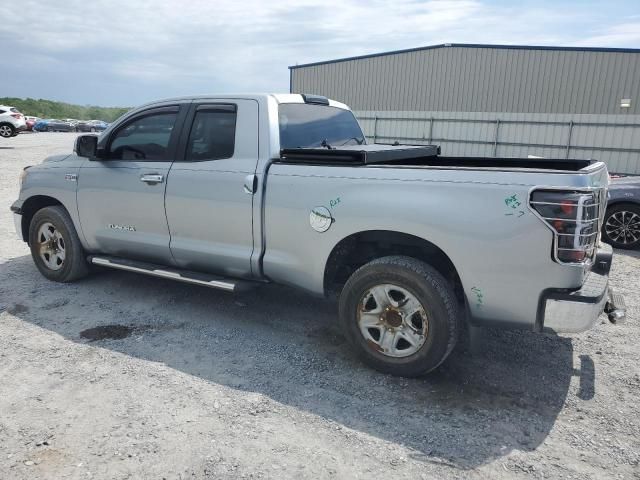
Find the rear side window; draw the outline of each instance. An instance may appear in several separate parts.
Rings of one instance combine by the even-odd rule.
[[[302,148],[326,146],[336,147],[346,145],[356,145],[365,143],[364,135],[351,111],[329,106],[310,104],[280,104],[279,109],[280,148]]]
[[[2,114],[6,113],[6,110],[0,109],[0,114]]]
[[[236,121],[237,115],[235,105],[222,105],[218,107],[200,107],[195,116],[190,133],[187,148],[186,161],[199,161],[231,158],[234,152],[235,142]]]
[[[126,160],[168,160],[168,149],[171,136],[177,117],[177,113],[163,112],[142,117],[133,121],[118,131],[111,141],[108,158]]]
[[[14,113],[22,113],[17,109],[12,107],[11,109],[10,107],[11,112]]]

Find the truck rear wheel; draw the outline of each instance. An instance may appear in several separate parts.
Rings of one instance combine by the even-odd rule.
[[[33,260],[41,274],[50,280],[60,282],[71,282],[87,275],[89,270],[85,254],[70,216],[63,206],[50,206],[37,211],[31,221],[29,231],[29,243]]]
[[[402,256],[390,256],[374,260],[361,267],[349,278],[340,295],[339,310],[343,330],[365,363],[382,372],[409,377],[424,375],[439,366],[453,350],[459,334],[459,311],[453,290],[441,274],[427,264],[414,258]]]

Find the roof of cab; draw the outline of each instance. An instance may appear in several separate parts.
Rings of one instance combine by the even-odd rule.
[[[240,93],[238,94],[205,94],[189,96],[176,97],[158,100],[143,104],[134,108],[136,110],[147,107],[175,102],[195,101],[199,100],[220,99],[249,99],[265,101],[272,97],[278,104],[287,103],[306,103],[303,94],[281,93]],[[330,106],[348,110],[351,110],[347,105],[331,99],[327,99]]]

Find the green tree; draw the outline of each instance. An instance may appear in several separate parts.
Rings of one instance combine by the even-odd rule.
[[[0,104],[5,105],[9,105],[16,108],[26,115],[44,118],[59,118],[57,119],[72,118],[82,120],[89,120],[96,119],[111,122],[129,110],[129,108],[113,107],[103,107],[87,105],[83,106],[48,100],[44,99],[0,97]]]

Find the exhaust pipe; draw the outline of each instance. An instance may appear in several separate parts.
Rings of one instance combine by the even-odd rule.
[[[604,311],[608,316],[608,320],[613,324],[621,324],[625,322],[626,318],[626,308],[623,295],[618,294],[614,293],[613,289],[609,287],[609,292],[608,294],[609,298],[605,305]]]

